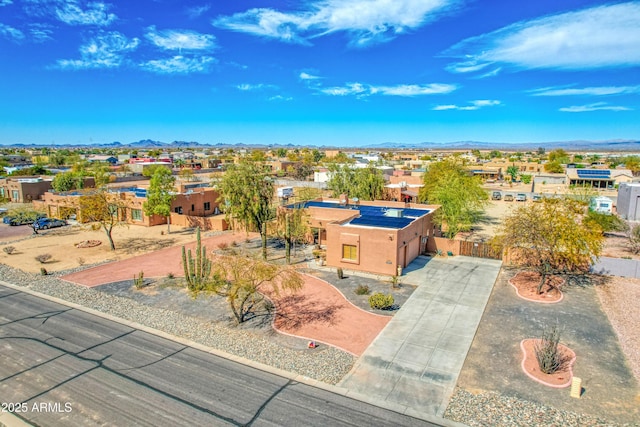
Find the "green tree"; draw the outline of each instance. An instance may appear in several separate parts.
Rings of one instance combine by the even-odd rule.
[[[44,168],[44,167],[40,165],[36,165],[30,167],[16,170],[12,172],[9,176],[28,176],[47,175],[51,175],[52,173]]]
[[[104,189],[93,190],[79,197],[79,204],[80,214],[83,221],[97,223],[105,232],[109,241],[111,251],[116,249],[112,234],[113,229],[117,226],[123,225],[118,215],[121,210],[125,209],[125,205],[114,194],[110,193]]]
[[[557,162],[561,164],[565,164],[569,163],[569,156],[567,152],[565,150],[561,149],[557,149],[550,152],[549,152],[548,156],[548,160],[551,162]]]
[[[309,218],[305,209],[301,208],[288,209],[284,208],[278,208],[276,216],[276,221],[273,222],[274,227],[272,234],[285,241],[285,257],[287,265],[291,263],[291,249],[292,245],[303,243],[309,240],[311,231],[309,224]]]
[[[142,175],[149,178],[153,176],[156,170],[161,169],[165,169],[170,170],[167,166],[160,164],[153,164],[143,168]]]
[[[511,177],[511,181],[514,182],[516,181],[519,174],[519,169],[514,165],[512,165],[506,168],[506,174],[510,176]]]
[[[171,205],[176,196],[175,191],[175,178],[172,173],[168,168],[162,167],[155,170],[151,178],[147,194],[147,199],[143,204],[143,208],[147,216],[159,215],[167,218],[167,232],[170,233],[170,223]]]
[[[623,162],[626,168],[630,170],[634,176],[638,176],[640,173],[640,157],[638,156],[630,155],[632,156],[628,156],[624,157]]]
[[[452,239],[458,232],[470,230],[473,224],[480,218],[488,199],[488,194],[483,188],[479,178],[471,176],[468,171],[458,159],[448,159],[443,161],[431,164],[428,171],[424,177],[424,185],[421,189],[419,195],[420,200],[432,204],[442,205],[436,212],[434,219],[435,223],[444,229],[446,224],[445,236]]]
[[[532,179],[532,175],[528,174],[521,174],[520,177],[521,181],[525,184],[530,184]]]
[[[586,220],[585,207],[572,199],[545,198],[539,203],[520,205],[510,212],[504,220],[499,230],[496,240],[506,248],[514,248],[522,253],[520,259],[523,265],[536,269],[542,278],[536,290],[540,293],[548,275],[561,272],[587,272],[594,258],[600,255],[603,244],[602,230],[591,221]]]
[[[546,172],[553,173],[560,173],[564,172],[564,169],[559,161],[555,160],[554,161],[550,161],[544,164],[544,169]]]
[[[286,156],[287,154],[287,150],[284,148],[278,148],[275,152],[275,153],[278,158],[282,158]]]
[[[236,221],[245,228],[259,231],[262,239],[262,256],[265,261],[267,257],[267,231],[266,226],[269,221],[275,217],[275,210],[273,205],[274,195],[274,185],[265,166],[259,163],[245,161],[230,166],[217,184],[221,197],[223,209],[228,220]]]
[[[212,292],[227,299],[230,308],[237,323],[242,323],[254,315],[260,310],[270,310],[270,304],[265,304],[265,299],[263,293],[267,292],[273,295],[279,295],[283,290],[294,291],[301,289],[304,283],[300,274],[292,268],[286,268],[240,255],[241,256],[220,256],[212,267],[212,275],[213,279],[208,289]]]
[[[84,184],[84,180],[82,176],[73,172],[69,171],[59,173],[53,178],[52,183],[52,188],[56,191],[61,192],[68,191],[76,189],[82,189]]]
[[[628,224],[616,215],[598,212],[591,210],[589,210],[585,219],[585,223],[592,227],[601,229],[604,233],[616,231],[624,232],[628,232],[629,228]]]
[[[350,199],[357,198],[361,200],[376,200],[381,199],[383,194],[385,181],[382,172],[378,169],[370,166],[365,168],[353,168],[347,165],[331,165],[329,168],[331,172],[331,177],[327,184],[327,188],[332,191],[333,197],[337,197],[341,194],[347,194]]]

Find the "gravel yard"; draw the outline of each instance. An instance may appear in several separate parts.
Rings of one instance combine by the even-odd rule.
[[[638,305],[640,298],[640,279],[617,277],[610,277],[609,281],[605,284],[596,288],[601,305],[618,337],[618,341],[637,380],[640,384],[640,309]]]

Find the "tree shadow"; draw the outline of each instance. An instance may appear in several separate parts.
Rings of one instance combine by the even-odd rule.
[[[288,329],[295,329],[300,327],[305,324],[314,323],[326,323],[330,325],[334,325],[337,312],[345,306],[342,304],[335,304],[328,306],[318,304],[305,295],[293,294],[281,298],[277,300],[276,305],[277,309],[275,319],[276,326]]]

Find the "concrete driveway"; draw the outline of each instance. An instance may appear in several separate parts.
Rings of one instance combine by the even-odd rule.
[[[433,258],[419,257],[407,270],[402,282],[417,285],[417,289],[366,351],[340,385],[355,392],[391,402],[405,405],[426,415],[442,416],[455,386],[501,266],[501,261],[465,257]]]

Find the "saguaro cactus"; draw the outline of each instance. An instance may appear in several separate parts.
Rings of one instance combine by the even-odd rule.
[[[182,248],[182,262],[188,289],[193,292],[197,292],[203,290],[209,278],[211,271],[211,260],[207,257],[206,247],[202,246],[201,241],[200,228],[198,228],[196,232],[196,239],[195,258],[194,258],[190,249],[186,250],[184,245]]]

